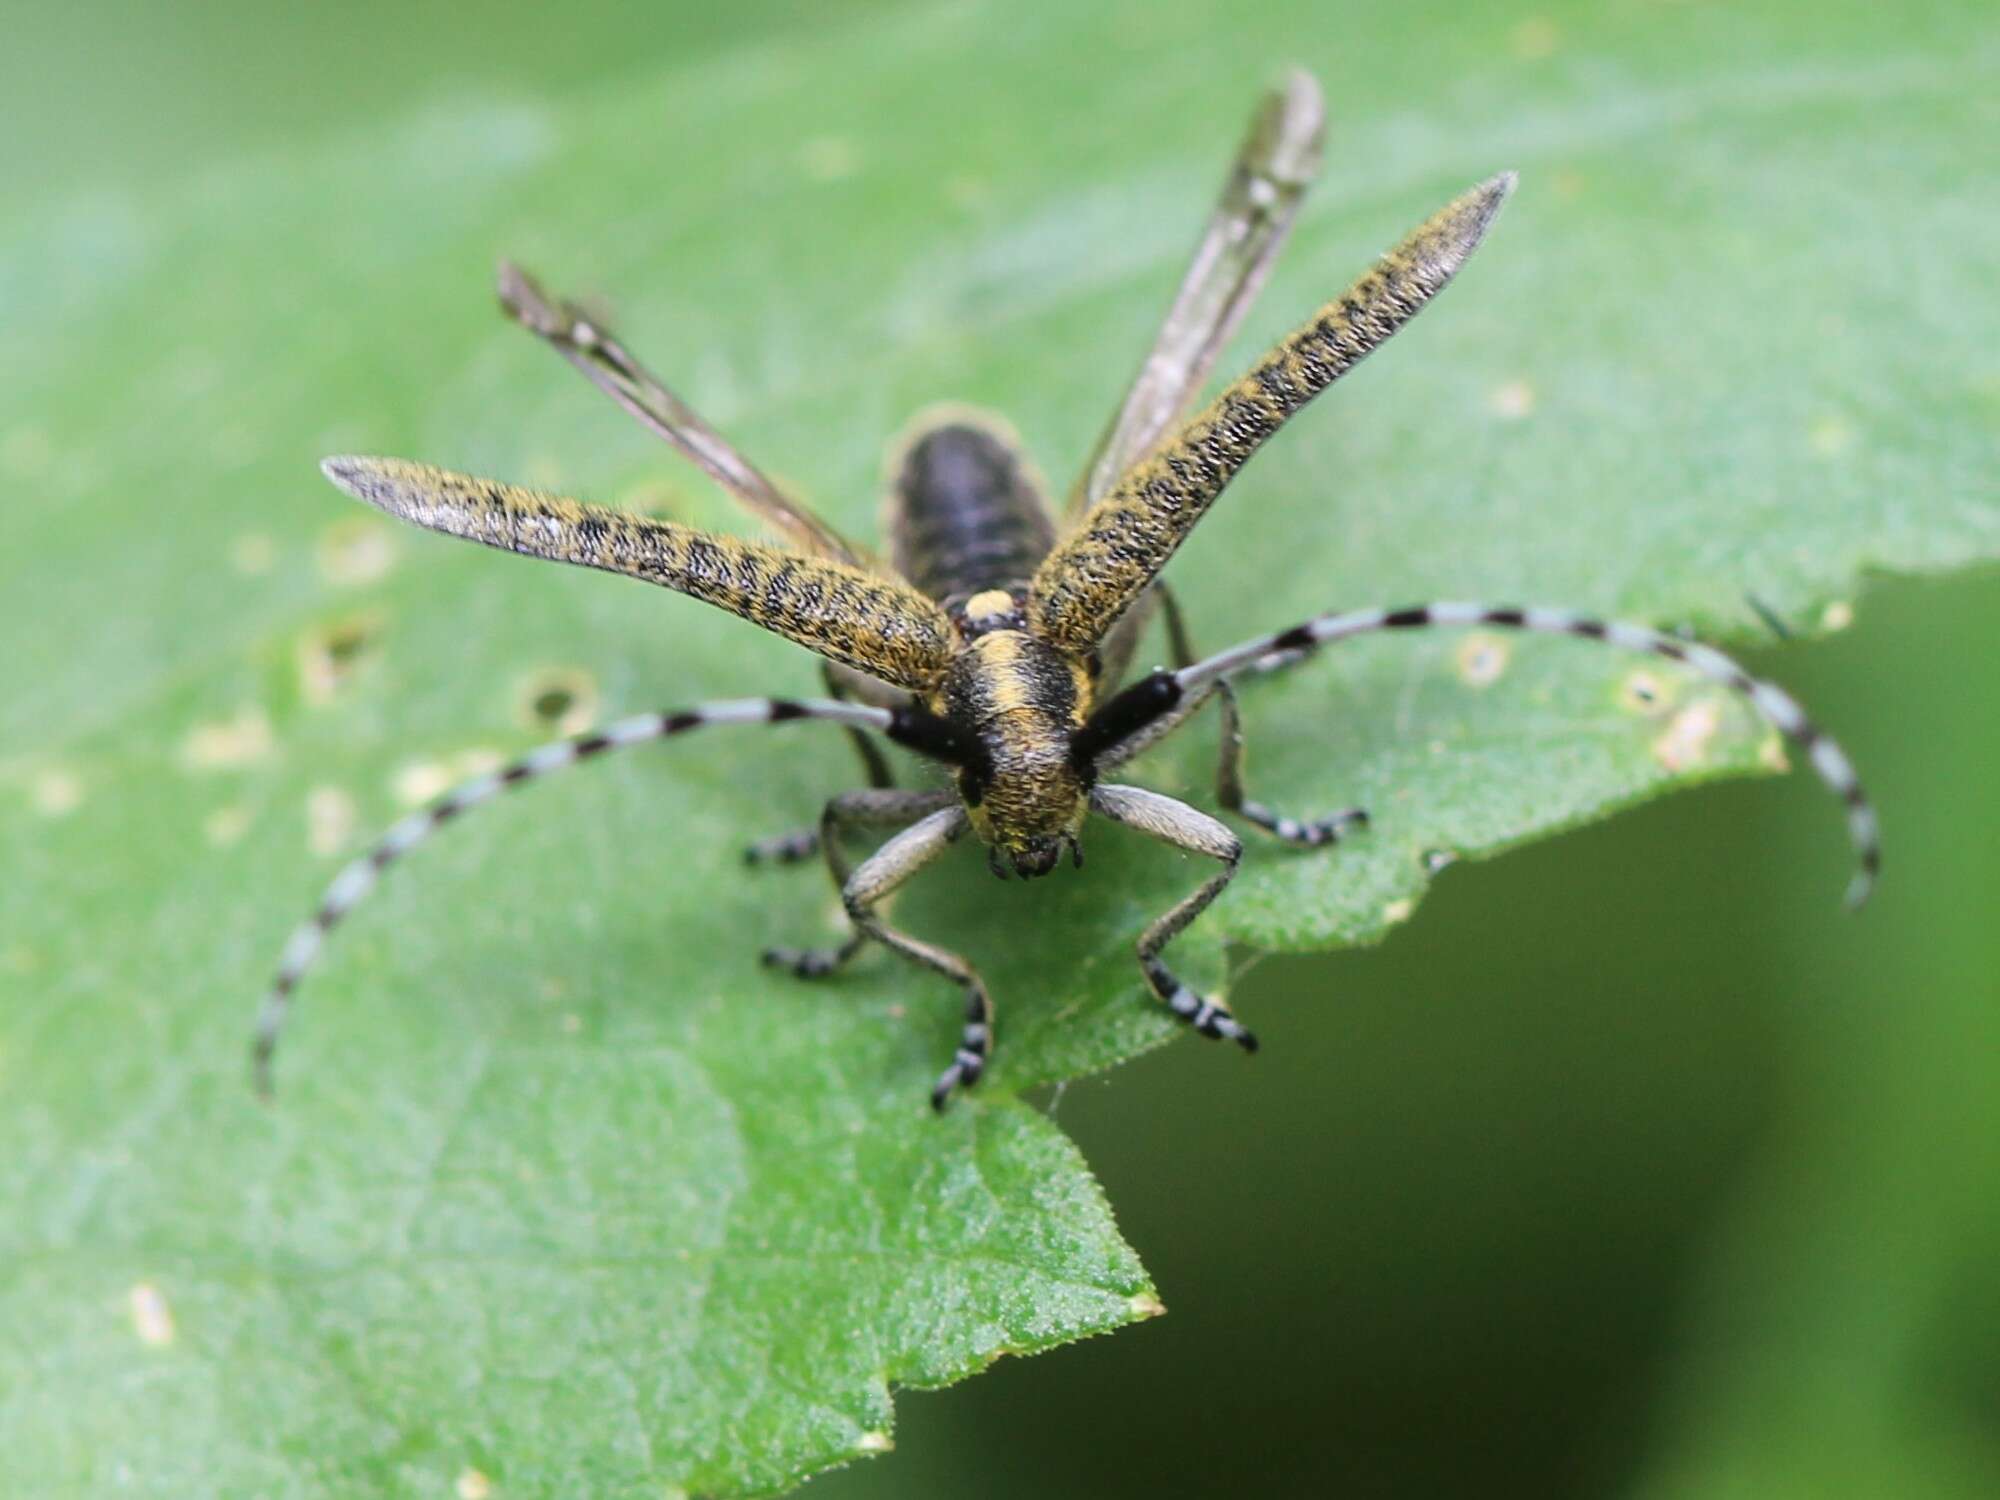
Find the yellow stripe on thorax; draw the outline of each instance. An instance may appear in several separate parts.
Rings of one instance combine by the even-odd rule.
[[[988,699],[988,705],[995,714],[1005,714],[1030,705],[1032,686],[1023,667],[1022,638],[1018,632],[1004,631],[986,635],[971,647],[982,669],[981,675]]]

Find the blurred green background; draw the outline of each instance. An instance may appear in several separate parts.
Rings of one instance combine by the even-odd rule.
[[[1872,593],[1854,632],[1824,645],[1758,657],[1852,739],[1891,820],[1893,874],[1867,912],[1851,920],[1831,898],[1823,802],[1803,780],[1708,787],[1485,864],[1450,870],[1412,923],[1375,951],[1265,961],[1236,993],[1267,1036],[1254,1068],[1221,1067],[1205,1048],[1174,1047],[1065,1092],[1057,1116],[1082,1144],[1171,1310],[1156,1323],[989,1373],[947,1394],[904,1396],[894,1474],[850,1471],[824,1484],[839,1495],[914,1493],[1790,1496],[1982,1496],[2000,1493],[2000,972],[2000,796],[1993,783],[2000,681],[1979,659],[2000,633],[2000,578],[1894,584]]]
[[[2000,796],[1992,770],[2000,733],[2000,580],[1990,572],[1946,582],[1897,582],[1871,590],[1844,636],[1755,658],[1842,732],[1885,811],[1889,874],[1871,910],[1846,919],[1824,801],[1807,779],[1713,787],[1443,878],[1416,919],[1376,951],[1264,962],[1236,993],[1268,1044],[1253,1067],[1188,1044],[1064,1091],[1051,1105],[1088,1156],[1172,1311],[1166,1319],[1032,1361],[1010,1361],[950,1392],[901,1396],[896,1456],[816,1482],[825,1495],[1294,1493],[1752,1496],[2000,1494]],[[0,213],[27,216],[211,162],[453,100],[567,95],[669,58],[753,48],[773,28],[841,26],[872,5],[677,7],[383,4],[328,7],[207,4],[7,7],[0,59]],[[661,193],[681,164],[662,141]]]

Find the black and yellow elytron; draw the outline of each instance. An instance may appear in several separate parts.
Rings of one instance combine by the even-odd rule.
[[[866,555],[769,480],[592,320],[503,265],[499,292],[505,309],[781,534],[787,546],[764,546],[397,459],[328,458],[325,474],[347,493],[415,524],[506,550],[641,578],[718,606],[821,656],[830,696],[817,700],[749,698],[630,718],[535,750],[405,818],[337,876],[313,916],[291,936],[256,1029],[255,1062],[263,1085],[291,998],[327,936],[394,861],[469,808],[509,788],[610,751],[714,726],[818,719],[847,727],[860,750],[871,785],[830,799],[817,829],[760,841],[750,860],[826,857],[854,930],[837,948],[769,951],[765,961],[805,977],[829,974],[872,939],[956,982],[966,998],[961,1042],[931,1094],[938,1107],[983,1073],[995,1038],[992,996],[964,958],[888,925],[879,911],[888,896],[969,831],[984,843],[995,874],[1037,877],[1082,854],[1081,831],[1095,814],[1216,860],[1219,870],[1143,932],[1137,959],[1155,997],[1200,1033],[1255,1049],[1254,1036],[1221,1004],[1190,991],[1162,961],[1162,950],[1228,886],[1243,852],[1237,836],[1213,816],[1161,794],[1106,779],[1213,698],[1226,718],[1216,790],[1223,808],[1290,845],[1325,846],[1367,818],[1358,808],[1307,821],[1280,815],[1244,795],[1234,677],[1288,667],[1327,644],[1366,632],[1471,625],[1582,637],[1664,657],[1746,696],[1843,800],[1861,868],[1849,900],[1861,900],[1879,864],[1875,815],[1844,752],[1786,694],[1710,648],[1640,626],[1599,621],[1560,609],[1445,603],[1329,613],[1198,660],[1158,574],[1240,468],[1278,428],[1406,323],[1448,283],[1488,230],[1515,178],[1500,174],[1452,200],[1198,412],[1186,412],[1265,277],[1318,165],[1324,108],[1313,80],[1294,73],[1262,102],[1161,331],[1059,516],[1001,425],[963,412],[921,422],[894,469],[887,560]],[[876,736],[949,768],[951,787],[895,788]],[[1141,632],[1156,610],[1163,615],[1176,664],[1121,686]],[[842,834],[865,826],[894,831],[869,859],[850,865]]]

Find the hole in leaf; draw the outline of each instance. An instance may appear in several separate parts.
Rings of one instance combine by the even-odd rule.
[[[531,673],[517,686],[515,719],[526,727],[568,735],[582,732],[595,721],[600,703],[595,680],[586,672],[573,668],[550,668]]]
[[[310,631],[299,643],[297,661],[302,695],[310,706],[319,707],[329,704],[378,646],[383,632],[381,614],[372,612],[345,618]]]
[[[1470,687],[1488,687],[1504,673],[1510,653],[1507,642],[1490,634],[1476,633],[1466,636],[1454,654],[1458,676]]]
[[[388,528],[376,521],[361,516],[340,521],[322,531],[317,548],[317,561],[322,575],[333,584],[353,586],[377,581],[389,571],[395,561],[396,543]]]
[[[1671,686],[1655,673],[1643,667],[1627,673],[1620,684],[1618,694],[1621,705],[1629,711],[1649,716],[1669,705],[1672,695]]]

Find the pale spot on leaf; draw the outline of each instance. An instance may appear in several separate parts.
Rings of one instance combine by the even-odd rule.
[[[340,788],[328,784],[310,789],[306,802],[307,848],[311,854],[324,857],[338,853],[351,837],[356,820],[356,808],[353,798]]]
[[[1415,900],[1405,896],[1387,903],[1382,910],[1382,918],[1385,923],[1396,924],[1406,921],[1411,917],[1415,909]]]
[[[1826,606],[1821,615],[1820,623],[1823,629],[1830,632],[1844,630],[1851,626],[1854,620],[1854,609],[1851,603],[1844,601],[1833,601]]]
[[[1663,767],[1672,772],[1684,771],[1700,765],[1706,757],[1721,720],[1720,710],[1714,699],[1704,698],[1690,704],[1675,715],[1653,743],[1653,753]]]
[[[1498,679],[1504,672],[1509,656],[1509,643],[1491,634],[1473,633],[1464,638],[1454,652],[1457,671],[1462,681],[1475,688],[1484,688]]]
[[[73,811],[82,803],[84,792],[82,781],[75,773],[63,768],[50,768],[40,773],[33,781],[31,795],[36,810],[47,817],[62,817]]]
[[[467,749],[442,760],[413,761],[406,763],[395,772],[391,780],[391,791],[398,801],[405,806],[417,806],[429,803],[459,784],[499,770],[505,763],[506,757],[494,748],[480,746]]]
[[[356,586],[377,581],[387,574],[394,563],[397,546],[390,528],[367,518],[349,518],[336,523],[322,532],[316,551],[317,563],[322,574],[329,582],[344,586]]]
[[[246,804],[236,803],[216,808],[204,819],[203,830],[205,838],[212,846],[225,847],[238,842],[251,826],[252,812]]]
[[[469,780],[498,771],[505,763],[505,756],[499,751],[490,747],[473,747],[457,755],[451,763],[455,782]]]
[[[1809,432],[1809,446],[1815,456],[1824,459],[1834,459],[1844,456],[1853,448],[1856,436],[1852,427],[1840,418],[1826,417],[1815,421]]]
[[[1167,1310],[1162,1301],[1153,1292],[1141,1292],[1128,1298],[1128,1306],[1132,1314],[1136,1317],[1152,1318],[1164,1315]]]
[[[493,1493],[493,1486],[489,1477],[477,1468],[467,1467],[457,1475],[454,1485],[454,1491],[459,1500],[488,1500]]]
[[[273,749],[273,737],[269,719],[261,708],[247,704],[230,719],[197,725],[191,729],[183,742],[181,756],[182,764],[191,770],[204,771],[239,769],[267,758]]]
[[[428,803],[449,789],[453,779],[449,770],[443,763],[431,761],[409,762],[395,772],[391,782],[392,793],[402,805],[413,806]]]
[[[1504,382],[1493,389],[1488,398],[1489,409],[1496,415],[1507,420],[1521,420],[1532,414],[1536,405],[1536,393],[1532,384],[1525,379],[1517,378]]]
[[[871,1431],[862,1434],[856,1441],[855,1447],[857,1452],[867,1454],[877,1454],[890,1451],[894,1446],[892,1438],[887,1432]]]
[[[165,1347],[174,1341],[176,1330],[171,1309],[161,1289],[149,1282],[141,1282],[132,1286],[128,1294],[128,1308],[135,1334],[147,1347]]]

